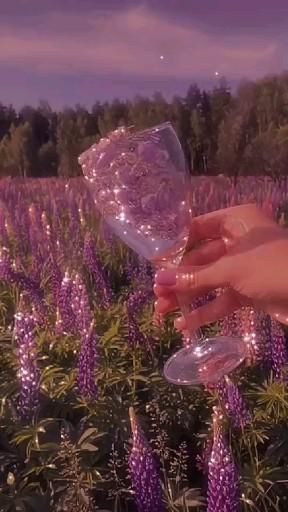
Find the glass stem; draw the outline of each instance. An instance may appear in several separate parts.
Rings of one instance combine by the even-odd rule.
[[[202,331],[200,328],[193,331],[189,329],[187,329],[185,337],[188,345],[189,344],[193,345],[196,343],[200,340],[201,342],[204,338],[204,336]],[[183,317],[187,321],[188,317],[191,312],[191,306],[179,295],[177,295],[177,301]]]
[[[188,333],[184,336],[186,345],[193,345],[200,341],[204,340],[204,336],[202,331],[200,328],[193,331],[189,329],[185,332]],[[177,294],[177,301],[183,317],[186,321],[191,311],[191,305],[184,300],[182,296]],[[176,256],[172,259],[167,261],[164,268],[178,268],[181,263],[183,256],[183,254]]]
[[[203,341],[205,338],[202,330],[199,328],[195,330],[187,329],[186,333],[184,336],[185,340],[185,344],[190,345],[194,345],[199,341]],[[191,304],[187,303],[180,294],[177,294],[177,301],[183,317],[187,321],[188,317],[191,312]],[[179,267],[183,258],[183,254],[179,255],[171,261],[169,266],[175,267]]]

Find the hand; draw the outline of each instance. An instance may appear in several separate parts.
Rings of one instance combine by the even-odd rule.
[[[175,327],[180,330],[195,330],[202,325],[214,322],[225,317],[246,304],[270,313],[285,312],[288,318],[288,236],[286,231],[275,223],[253,204],[249,204],[221,210],[204,215],[192,220],[189,248],[198,244],[197,248],[187,253],[178,269],[161,270],[156,274],[154,290],[158,299],[155,305],[155,314],[161,315],[178,309],[177,295],[181,294],[184,301],[190,303],[197,297],[219,288],[224,288],[224,292],[213,301],[193,311],[186,318],[180,317],[175,321]]]

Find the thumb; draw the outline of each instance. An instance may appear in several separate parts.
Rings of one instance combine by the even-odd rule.
[[[231,257],[226,256],[213,263],[205,266],[183,266],[173,269],[167,269],[158,271],[155,277],[155,284],[163,287],[167,287],[167,291],[176,293],[181,292],[200,292],[203,290],[210,290],[229,286],[232,272]]]

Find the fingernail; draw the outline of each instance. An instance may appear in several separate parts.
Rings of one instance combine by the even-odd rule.
[[[164,270],[157,272],[157,273],[155,277],[156,284],[164,286],[172,286],[176,285],[176,272],[173,270]]]
[[[177,330],[183,330],[186,326],[186,321],[185,321],[184,317],[180,317],[178,318],[174,321],[174,325]]]

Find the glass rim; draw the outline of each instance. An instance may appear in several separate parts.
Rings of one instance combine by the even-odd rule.
[[[171,122],[172,121],[165,121],[162,123],[160,123],[151,127],[146,128],[138,130],[134,125],[127,126],[123,125],[108,133],[106,137],[107,137],[109,141],[109,135],[114,133],[119,130],[123,130],[125,136],[132,139],[137,136],[145,134],[151,132],[149,133],[159,132],[165,128],[169,128],[173,133],[177,139],[180,145],[180,142],[178,136]],[[81,166],[83,165],[82,160],[91,150],[93,146],[98,148],[100,143],[101,143],[101,139],[81,153],[78,158],[78,161]]]
[[[131,130],[131,134],[132,136],[136,135],[140,135],[144,133],[151,132],[157,132],[163,129],[168,128],[169,128],[175,132],[176,136],[177,136],[176,132],[173,127],[171,121],[165,121],[163,122],[153,126],[138,130],[134,125],[129,126],[131,127],[125,127],[123,128],[129,131],[129,129]]]

